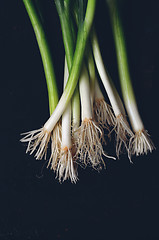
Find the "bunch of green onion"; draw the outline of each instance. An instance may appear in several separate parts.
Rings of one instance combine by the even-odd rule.
[[[40,51],[46,78],[49,102],[50,116],[42,128],[25,133],[21,141],[28,143],[26,151],[32,154],[34,153],[36,159],[47,159],[48,163],[48,167],[54,170],[60,182],[69,179],[75,184],[78,179],[77,167],[80,165],[84,167],[91,166],[95,169],[99,170],[105,166],[104,157],[115,159],[115,157],[107,155],[102,148],[106,141],[104,135],[106,129],[108,138],[112,132],[115,132],[116,138],[116,154],[118,158],[123,147],[127,150],[129,160],[131,161],[132,155],[137,155],[146,154],[155,148],[144,126],[138,111],[129,72],[123,29],[118,8],[118,0],[106,0],[109,10],[116,50],[120,82],[126,111],[119,95],[104,65],[94,24],[94,18],[96,6],[96,0],[54,0],[53,4],[55,4],[58,13],[61,26],[65,52],[64,67],[63,92],[59,99],[58,92],[58,88],[53,63],[43,20],[44,16],[38,0],[23,0],[26,9],[32,24]],[[105,99],[100,87],[101,85],[100,80],[103,85],[109,101],[109,105]],[[130,125],[128,122],[125,114],[128,114]]]

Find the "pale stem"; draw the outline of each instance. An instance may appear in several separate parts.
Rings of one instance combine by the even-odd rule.
[[[95,99],[104,99],[104,97],[100,88],[97,78],[95,78]]]
[[[102,58],[98,42],[97,37],[94,31],[93,30],[92,37],[92,42],[93,52],[95,60],[96,66],[104,86],[111,104],[115,115],[117,116],[122,113],[125,115],[125,113],[123,105],[119,96],[113,84],[110,80],[106,71],[105,68]]]
[[[73,147],[72,146],[71,135],[71,103],[69,102],[66,109],[63,114],[62,117],[62,148],[65,148],[67,146],[69,148]],[[69,74],[68,69],[66,58],[65,59],[64,76],[64,88],[65,88],[68,78]]]
[[[79,84],[80,94],[81,102],[82,110],[81,108],[82,112],[81,116],[82,118],[82,122],[85,118],[90,119],[92,119],[91,101],[90,94],[90,89],[89,78],[87,70],[85,65],[83,65],[82,70],[80,77]]]

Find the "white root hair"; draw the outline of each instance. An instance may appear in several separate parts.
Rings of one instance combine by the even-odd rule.
[[[103,165],[105,168],[105,163],[102,157],[102,155],[103,155],[109,158],[114,158],[105,154],[102,145],[102,140],[103,132],[99,126],[91,119],[84,119],[81,125],[78,129],[77,132],[78,136],[76,138],[76,143],[75,141],[76,149],[76,155],[77,159],[79,156],[79,164],[80,164],[85,167],[88,165],[91,165],[94,169],[99,170],[101,170]]]
[[[30,155],[36,152],[35,154],[35,158],[38,160],[43,158],[43,156],[46,160],[48,144],[50,140],[51,133],[49,132],[48,132],[44,127],[37,130],[30,131],[25,133],[20,134],[23,135],[27,135],[20,140],[20,141],[26,143],[24,142],[28,143],[27,150],[26,148],[26,153],[30,152]]]
[[[108,104],[106,102],[103,97],[103,99],[95,99],[94,104],[94,111],[96,119],[99,125],[103,126],[102,127],[107,129],[108,131],[109,129],[109,127],[114,126],[116,121],[115,122],[115,117],[112,110],[111,106]]]
[[[125,147],[128,153],[128,157],[129,155],[129,138],[133,137],[134,135],[130,128],[128,123],[125,117],[121,114],[119,114],[116,118],[116,123],[114,127],[111,132],[114,130],[116,134],[116,154],[119,159],[119,156],[122,151],[123,146]],[[130,161],[132,160],[129,157]]]
[[[130,138],[129,145],[129,154],[131,158],[131,155],[135,155],[136,153],[136,156],[143,155],[143,154],[147,154],[148,152],[152,152],[155,148],[155,147],[151,139],[150,140],[150,136],[146,130],[141,130],[137,132],[136,131],[135,135]]]
[[[53,169],[55,171],[57,167],[60,156],[61,144],[62,140],[61,129],[61,122],[58,122],[55,127],[51,134],[51,153],[50,157],[48,161],[47,168]]]
[[[61,152],[60,159],[59,159],[56,171],[56,178],[60,179],[59,180],[59,182],[64,181],[68,179],[70,179],[72,183],[76,183],[78,179],[77,166],[73,158],[72,154],[72,150],[65,147]]]

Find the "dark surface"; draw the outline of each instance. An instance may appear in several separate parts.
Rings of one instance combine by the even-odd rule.
[[[37,161],[31,156],[25,154],[25,146],[19,142],[21,132],[39,128],[45,122],[49,115],[45,80],[41,60],[33,31],[22,1],[9,1],[1,0],[0,17],[0,34],[1,84],[0,93],[1,121],[0,128],[1,136],[0,140],[1,154],[0,181],[0,240],[5,240],[70,239],[109,239],[138,239],[142,240],[149,239],[155,240],[159,239],[158,225],[159,221],[159,176],[158,149],[151,154],[133,159],[134,165],[130,164],[126,155],[122,155],[119,161],[106,160],[107,168],[100,173],[90,169],[79,169],[79,176],[80,180],[75,186],[69,182],[59,184],[53,172],[46,169],[43,162]],[[158,116],[159,48],[159,6],[158,1],[150,1],[136,0],[127,2],[124,9],[125,30],[132,78],[140,112],[146,128],[151,135],[156,147],[159,145]],[[118,79],[114,47],[104,1],[98,1],[96,17],[96,25],[105,62],[110,74],[120,91]],[[52,1],[47,1],[47,13],[49,37],[53,53],[57,78],[62,80],[63,70],[63,48],[58,18]],[[113,140],[110,154],[115,150]]]

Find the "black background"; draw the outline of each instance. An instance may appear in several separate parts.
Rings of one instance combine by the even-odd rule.
[[[120,160],[114,161],[106,159],[107,169],[99,173],[89,168],[85,169],[79,168],[79,180],[76,186],[67,181],[60,185],[53,172],[45,168],[43,161],[35,161],[34,157],[25,154],[25,146],[19,142],[20,138],[20,133],[41,127],[49,116],[46,85],[40,55],[33,31],[22,1],[9,1],[1,0],[0,13],[0,75],[1,79],[0,96],[0,109],[1,113],[0,138],[0,240],[7,240],[66,239],[142,239],[159,239],[158,227],[159,223],[159,199],[158,195],[159,187],[159,176],[158,149],[151,154],[133,159],[134,164],[130,164],[126,155],[121,155]],[[130,69],[139,109],[146,128],[151,135],[156,147],[158,148],[158,103],[159,59],[159,1],[135,0],[133,1],[125,1],[123,12],[124,25],[129,59]],[[114,46],[112,35],[105,5],[105,1],[97,1],[96,26],[105,63],[120,92]],[[63,74],[63,46],[59,22],[53,1],[46,0],[47,24],[50,43],[52,49],[59,89]],[[110,153],[114,152],[114,145],[113,140]]]

